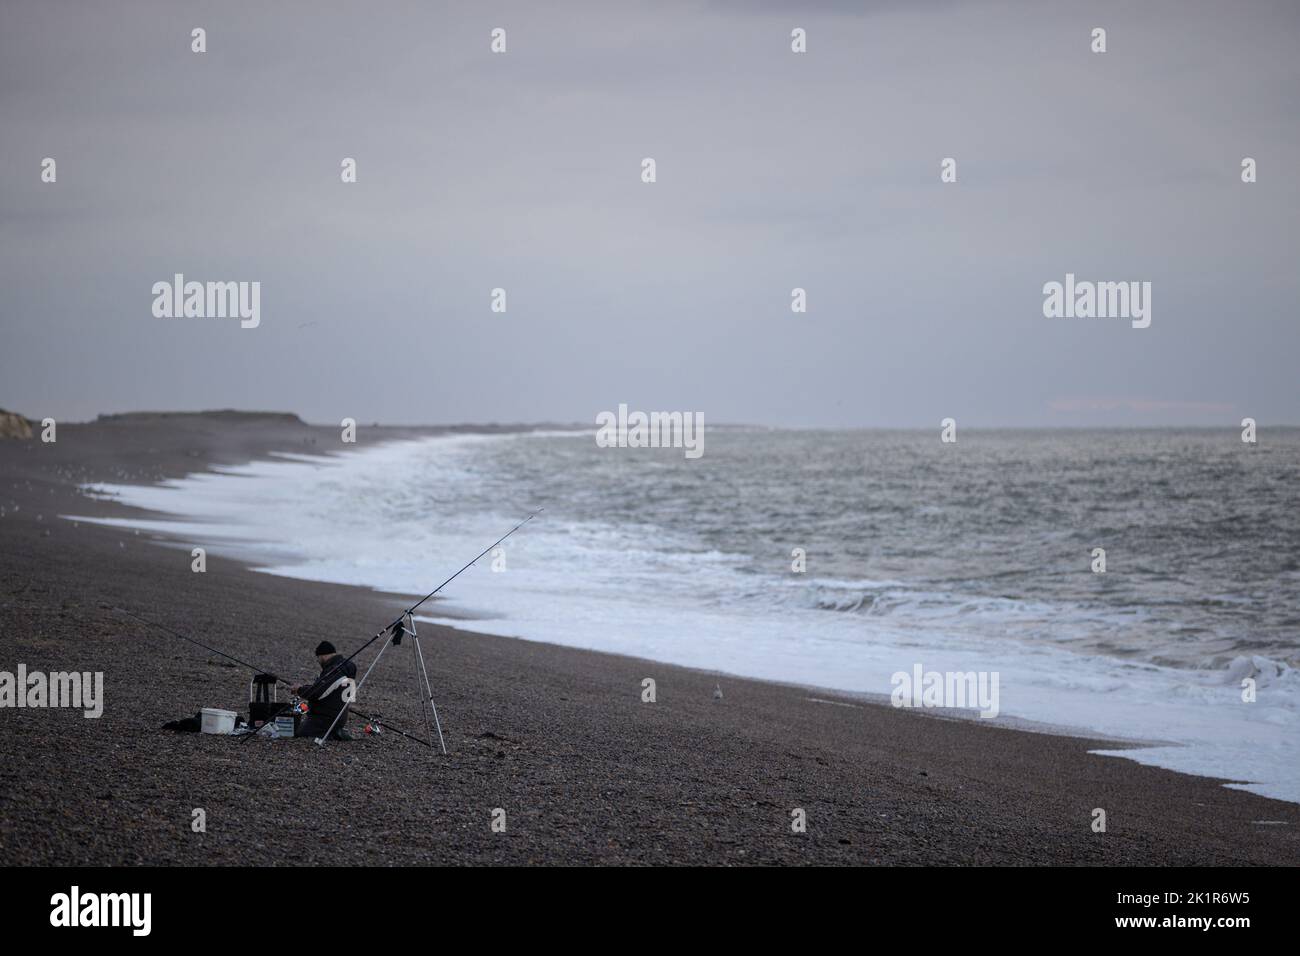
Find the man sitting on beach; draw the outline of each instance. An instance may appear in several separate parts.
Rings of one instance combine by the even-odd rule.
[[[330,642],[322,641],[316,648],[315,653],[323,673],[313,684],[291,688],[293,693],[309,702],[308,715],[298,726],[294,736],[317,738],[323,737],[334,726],[329,739],[348,740],[352,737],[345,729],[347,708],[352,701],[357,669],[354,662],[342,658]]]

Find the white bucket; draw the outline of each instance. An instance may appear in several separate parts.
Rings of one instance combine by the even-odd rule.
[[[228,735],[233,732],[236,713],[232,711],[212,708],[201,708],[201,729],[204,734],[213,734]]]

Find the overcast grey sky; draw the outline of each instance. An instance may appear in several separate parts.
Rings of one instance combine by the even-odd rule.
[[[837,426],[1017,425],[1299,423],[1300,6],[1293,2],[991,3],[924,2],[256,3],[60,3],[7,0],[0,7],[0,405],[38,417],[87,418],[104,411],[225,407],[290,410],[318,422],[590,421],[605,408],[701,411],[708,421]],[[179,271],[189,279],[261,281],[261,327],[246,330],[230,319],[155,319],[151,286]],[[1082,279],[1151,281],[1152,326],[1136,330],[1124,319],[1044,319],[1042,285],[1070,272]],[[489,52],[491,28],[507,29],[508,53]],[[958,183],[939,183],[942,158],[957,159]],[[340,183],[342,158],[356,157],[359,182]],[[807,29],[808,53],[790,52],[791,28]],[[1091,28],[1106,28],[1108,53],[1090,52]],[[489,311],[492,288],[507,289],[508,313]],[[809,312],[791,314],[793,287],[807,289]],[[1257,159],[1259,182],[1241,183],[1240,161]],[[191,28],[206,28],[208,52],[191,53]],[[656,159],[658,182],[641,183],[641,158]],[[45,156],[57,160],[57,183],[39,180]]]

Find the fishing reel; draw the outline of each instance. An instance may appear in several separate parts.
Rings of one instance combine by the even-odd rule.
[[[367,718],[363,731],[366,735],[379,736],[383,734],[384,730],[381,715],[373,715]]]

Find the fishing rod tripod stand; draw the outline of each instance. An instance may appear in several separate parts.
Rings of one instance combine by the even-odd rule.
[[[415,628],[412,612],[408,610],[389,629],[389,636],[359,682],[352,688],[344,690],[344,707],[334,719],[326,733],[314,739],[317,745],[322,747],[329,738],[342,717],[351,710],[351,706],[362,687],[389,646],[399,646],[406,635],[410,636],[414,652],[412,659],[417,694],[420,700],[421,715],[431,747],[435,728],[443,755],[447,753],[418,633]],[[372,718],[372,722],[382,727],[382,718]]]

